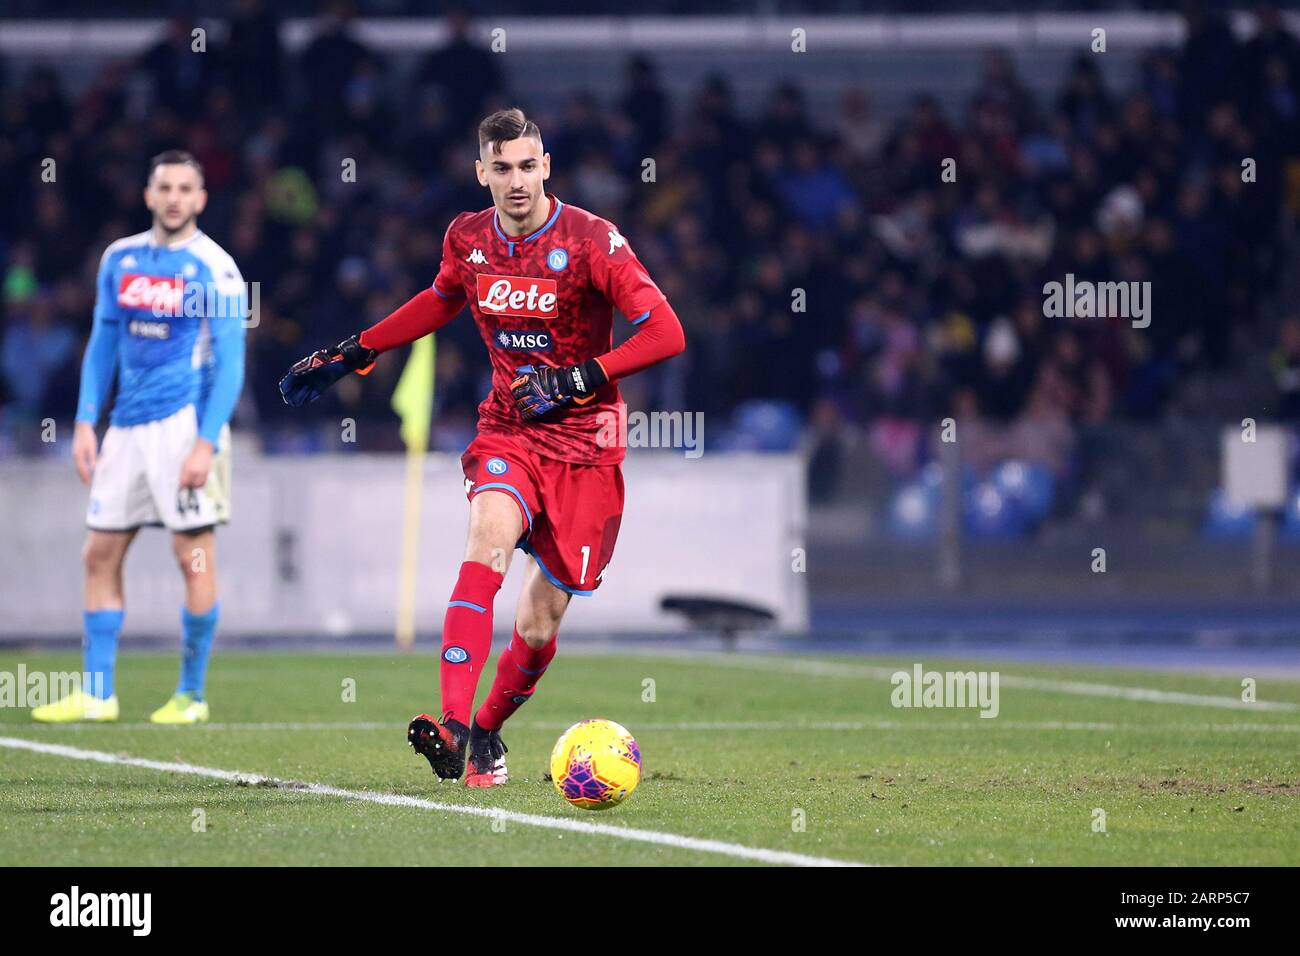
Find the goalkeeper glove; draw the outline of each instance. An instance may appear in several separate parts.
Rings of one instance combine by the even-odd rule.
[[[357,336],[352,336],[331,349],[318,350],[294,364],[280,381],[279,388],[284,402],[295,408],[315,400],[339,379],[354,371],[364,375],[370,371],[378,354],[377,350],[366,348],[360,344]]]
[[[592,359],[582,364],[561,369],[544,366],[525,365],[517,369],[518,376],[510,385],[521,420],[532,421],[545,415],[554,409],[570,403],[585,404],[593,399],[597,390],[609,381],[598,360]]]

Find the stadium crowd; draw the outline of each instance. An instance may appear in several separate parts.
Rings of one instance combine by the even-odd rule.
[[[632,406],[699,411],[723,421],[753,400],[786,402],[824,445],[855,426],[895,474],[908,474],[925,458],[927,426],[947,414],[980,423],[990,455],[1030,457],[1063,471],[1086,428],[1117,419],[1154,420],[1166,414],[1190,374],[1229,375],[1271,366],[1282,415],[1300,419],[1300,315],[1269,308],[1288,272],[1289,228],[1300,211],[1300,45],[1266,9],[1251,40],[1238,43],[1218,16],[1190,17],[1185,46],[1149,52],[1132,89],[1111,88],[1092,53],[1080,53],[1062,90],[1027,90],[1006,52],[988,51],[979,83],[956,116],[925,95],[894,119],[879,116],[866,89],[846,92],[833,115],[812,115],[798,86],[776,84],[758,115],[741,115],[724,76],[713,76],[681,104],[669,100],[652,59],[630,58],[617,93],[576,95],[556,114],[534,111],[555,161],[551,190],[618,223],[671,300],[687,329],[688,353],[624,387]],[[403,72],[353,37],[345,17],[325,17],[299,56],[281,48],[274,14],[246,0],[224,39],[193,55],[188,21],[175,19],[166,38],[137,58],[109,65],[75,98],[58,70],[0,71],[0,176],[11,185],[0,208],[0,452],[18,449],[42,419],[71,420],[99,256],[107,242],[148,226],[140,195],[147,158],[167,147],[186,147],[202,161],[211,200],[200,224],[234,256],[246,280],[259,282],[259,324],[249,334],[249,379],[235,425],[257,430],[269,451],[339,448],[339,419],[357,419],[358,448],[396,448],[398,435],[388,401],[402,362],[389,361],[302,411],[282,406],[275,380],[294,359],[370,325],[433,279],[446,222],[489,201],[473,177],[473,123],[486,109],[527,102],[526,90],[510,88],[497,57],[472,43],[458,18],[452,41]],[[461,319],[438,335],[436,445],[457,452],[468,438],[489,369],[473,323]],[[1151,325],[1136,330],[1127,319],[1045,319],[1043,285],[1065,278],[1153,283]],[[643,182],[644,158],[655,159],[654,181]],[[44,159],[55,160],[55,180],[41,179]]]

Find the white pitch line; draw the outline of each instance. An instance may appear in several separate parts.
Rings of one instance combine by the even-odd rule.
[[[1126,724],[1111,722],[1060,721],[1021,721],[994,719],[945,720],[933,721],[917,718],[902,720],[844,720],[799,722],[779,721],[733,721],[637,722],[636,732],[793,731],[840,731],[851,732],[871,730],[934,731],[974,730],[978,731],[1019,730],[1135,732],[1143,733],[1216,732],[1265,732],[1300,733],[1300,725],[1257,722],[1188,724]],[[141,722],[55,724],[31,723],[14,729],[88,731],[97,729],[150,730],[181,734],[205,731],[335,732],[356,731],[392,731],[402,729],[400,722],[215,722],[182,727]],[[509,725],[515,729],[561,731],[570,725],[565,722],[515,721]]]
[[[306,793],[385,805],[405,807],[509,821],[527,826],[602,836],[779,865],[806,866],[863,866],[867,864],[754,847],[669,833],[525,813],[495,808],[442,803],[399,794],[350,790],[317,783],[286,781],[260,775],[174,762],[166,762],[0,736],[0,747],[89,761],[204,777],[249,785],[270,786],[292,794]]]
[[[1283,701],[1244,701],[1237,697],[1205,695],[1137,687],[1117,686],[1078,681],[1062,681],[1011,675],[1000,678],[1005,686],[1087,696],[1112,697],[1129,700],[1214,707],[1239,710],[1259,710],[1277,712],[1300,712],[1300,704]]]
[[[1300,704],[1283,701],[1263,701],[1247,702],[1235,697],[1195,694],[1147,688],[1076,681],[1066,681],[1001,674],[1000,681],[1002,686],[1049,692],[1174,704],[1214,707],[1228,709],[1285,712],[1300,712]],[[704,654],[691,656],[724,667],[842,678],[859,677],[889,679],[903,668],[847,664],[798,658],[773,658],[739,655],[732,657]]]

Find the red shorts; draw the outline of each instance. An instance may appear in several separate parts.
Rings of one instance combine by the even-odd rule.
[[[483,491],[496,490],[509,495],[518,503],[525,525],[524,534],[516,546],[532,556],[551,583],[570,594],[590,596],[601,583],[602,575],[614,551],[624,504],[624,486],[620,465],[586,465],[565,462],[536,455],[523,438],[494,433],[477,436],[461,457],[469,500]]]

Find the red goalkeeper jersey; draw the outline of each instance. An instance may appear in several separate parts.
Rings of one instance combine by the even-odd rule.
[[[567,404],[540,421],[524,424],[518,417],[509,387],[518,368],[528,364],[567,367],[606,353],[611,349],[614,308],[638,324],[666,299],[614,225],[578,207],[565,204],[548,194],[554,208],[545,224],[527,236],[512,239],[502,230],[494,207],[456,217],[445,234],[440,268],[432,290],[444,299],[467,299],[492,363],[492,389],[479,408],[479,433],[504,433],[524,439],[540,455],[577,464],[613,464],[622,461],[625,449],[608,437],[619,434],[616,424],[621,398],[616,382],[604,385],[584,405]]]

